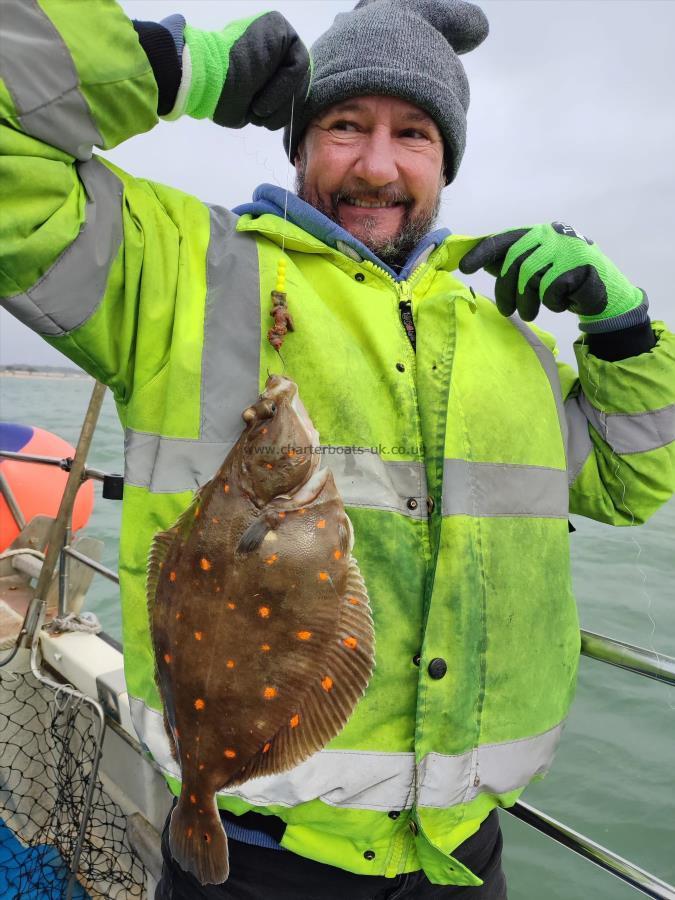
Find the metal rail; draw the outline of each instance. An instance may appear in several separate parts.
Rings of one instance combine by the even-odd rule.
[[[21,531],[26,525],[25,519],[11,488],[3,473],[0,470],[0,492],[4,498],[15,521]]]
[[[590,658],[651,678],[660,682],[675,686],[675,658],[591,632],[581,630],[581,653]]]
[[[118,585],[120,580],[118,574],[97,561],[69,547],[64,547],[64,553],[69,556],[88,566],[98,573]]]
[[[74,462],[74,458],[68,457],[63,458],[43,455],[28,454],[12,451],[0,450],[0,456],[11,460],[25,462],[56,466],[66,472],[70,472]],[[107,473],[92,467],[84,465],[82,475],[82,480],[92,479],[100,481],[104,481]]]
[[[505,811],[611,874],[643,894],[655,900],[675,900],[675,888],[625,859],[522,801]]]

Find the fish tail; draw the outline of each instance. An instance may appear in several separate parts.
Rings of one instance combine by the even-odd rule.
[[[172,812],[169,833],[169,844],[172,856],[184,871],[191,872],[201,884],[220,884],[229,877],[229,860],[227,838],[219,816],[214,796],[195,802],[193,794],[184,787],[177,805]]]

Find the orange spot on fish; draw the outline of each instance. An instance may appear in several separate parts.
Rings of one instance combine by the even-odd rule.
[[[329,580],[329,576],[330,577],[328,573],[324,571],[320,571],[318,574],[319,580],[324,581],[325,581]]]
[[[358,598],[351,596],[347,598],[349,603],[352,605],[359,605],[360,602]]]
[[[163,658],[166,664],[170,664],[172,660],[172,658],[170,654],[169,653],[165,653]]]
[[[190,826],[187,830],[187,837],[190,838],[192,837],[193,832],[193,828],[191,827]]]
[[[270,615],[270,608],[266,606],[261,606],[258,610],[258,614],[263,618],[268,618]]]
[[[180,738],[180,733],[178,727],[174,727],[173,732],[174,730],[174,734],[177,739]]]
[[[201,641],[203,636],[203,632],[199,631],[194,631],[194,636],[197,641]]]
[[[263,753],[267,753],[269,751],[271,747],[271,743],[270,742],[266,742],[268,743],[265,743],[262,749],[262,751]]]
[[[236,664],[234,660],[229,658],[226,662],[226,667],[230,669],[234,668]]]
[[[237,754],[236,755],[236,751],[230,748],[226,748],[224,752],[224,756],[229,759],[235,758]]]
[[[199,698],[197,698],[194,703],[194,706],[196,710],[200,711],[204,709],[205,707],[205,703],[203,699]]]
[[[262,652],[269,652],[271,648],[269,644],[265,643],[263,643],[260,648]]]
[[[220,524],[220,519],[217,517],[212,517],[212,523],[215,524]]]
[[[180,621],[183,617],[183,615],[181,611],[177,611],[179,612],[176,612],[175,617],[176,621]]]
[[[299,715],[295,714],[290,720],[290,724],[292,728],[294,728],[298,726],[300,719]]]
[[[227,603],[227,608],[231,610],[234,610],[236,607],[236,603],[230,601],[228,602]]]
[[[263,692],[264,699],[272,699],[276,697],[278,693],[277,689],[270,686],[266,686]]]
[[[330,691],[333,686],[333,679],[329,676],[325,676],[321,682],[322,688],[326,691]]]
[[[205,558],[201,558],[200,561],[200,566],[202,570],[206,571],[211,570],[212,566],[211,562],[207,559]]]
[[[310,639],[312,635],[312,631],[303,630],[298,632],[297,631],[296,635],[299,639],[305,641]]]
[[[176,580],[176,573],[177,572],[174,571],[170,572],[169,578],[171,582],[175,582]]]
[[[278,513],[278,517],[281,519],[283,519],[286,517],[286,513],[283,511],[279,511]]]
[[[266,434],[268,431],[267,427],[263,427],[260,432],[262,434]]]
[[[198,505],[195,509],[194,517],[197,518],[199,518],[201,511],[199,506]]]
[[[215,592],[220,592],[221,588],[220,586],[216,586],[215,588]]]
[[[305,514],[306,510],[305,508],[301,508],[298,510],[298,514],[303,515]]]
[[[190,758],[190,753],[188,752],[186,753],[186,757],[189,761],[191,757]]]
[[[335,549],[333,553],[333,559],[338,560],[342,557],[342,553],[339,549]]]
[[[317,528],[321,528],[321,529],[325,528],[326,524],[326,520],[325,519],[321,519],[317,522],[316,526]]]
[[[265,466],[266,468],[271,470],[273,467],[274,466],[270,463],[266,463]]]
[[[192,794],[190,794],[190,802],[194,805],[198,804],[197,803],[197,799],[196,795]]]
[[[288,458],[292,458],[296,456],[296,452],[293,450],[289,450],[287,454]]]
[[[355,649],[358,643],[356,638],[352,636],[349,636],[343,639],[343,644],[350,649]]]
[[[230,487],[226,482],[223,486],[223,490],[226,494],[227,493],[230,491]]]
[[[271,565],[275,563],[278,559],[278,554],[274,553],[272,555],[264,560],[266,564]]]
[[[198,767],[198,768],[200,771],[204,770],[206,764],[200,763]]]

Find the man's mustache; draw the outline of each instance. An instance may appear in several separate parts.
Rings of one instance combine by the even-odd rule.
[[[335,209],[341,201],[360,201],[374,203],[399,203],[410,207],[414,201],[402,192],[390,189],[367,190],[365,189],[341,189],[331,196]]]

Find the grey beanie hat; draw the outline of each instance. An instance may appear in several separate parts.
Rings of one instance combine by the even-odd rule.
[[[488,34],[488,22],[481,8],[463,0],[361,0],[353,10],[337,15],[332,26],[312,45],[311,54],[313,65],[312,80],[306,103],[296,112],[293,123],[284,130],[284,146],[291,161],[295,159],[298,146],[309,123],[324,108],[350,97],[368,95],[389,95],[407,100],[428,112],[439,127],[446,143],[446,176],[448,183],[455,178],[465,149],[466,131],[466,114],[469,104],[469,87],[466,74],[458,56],[477,47]]]

